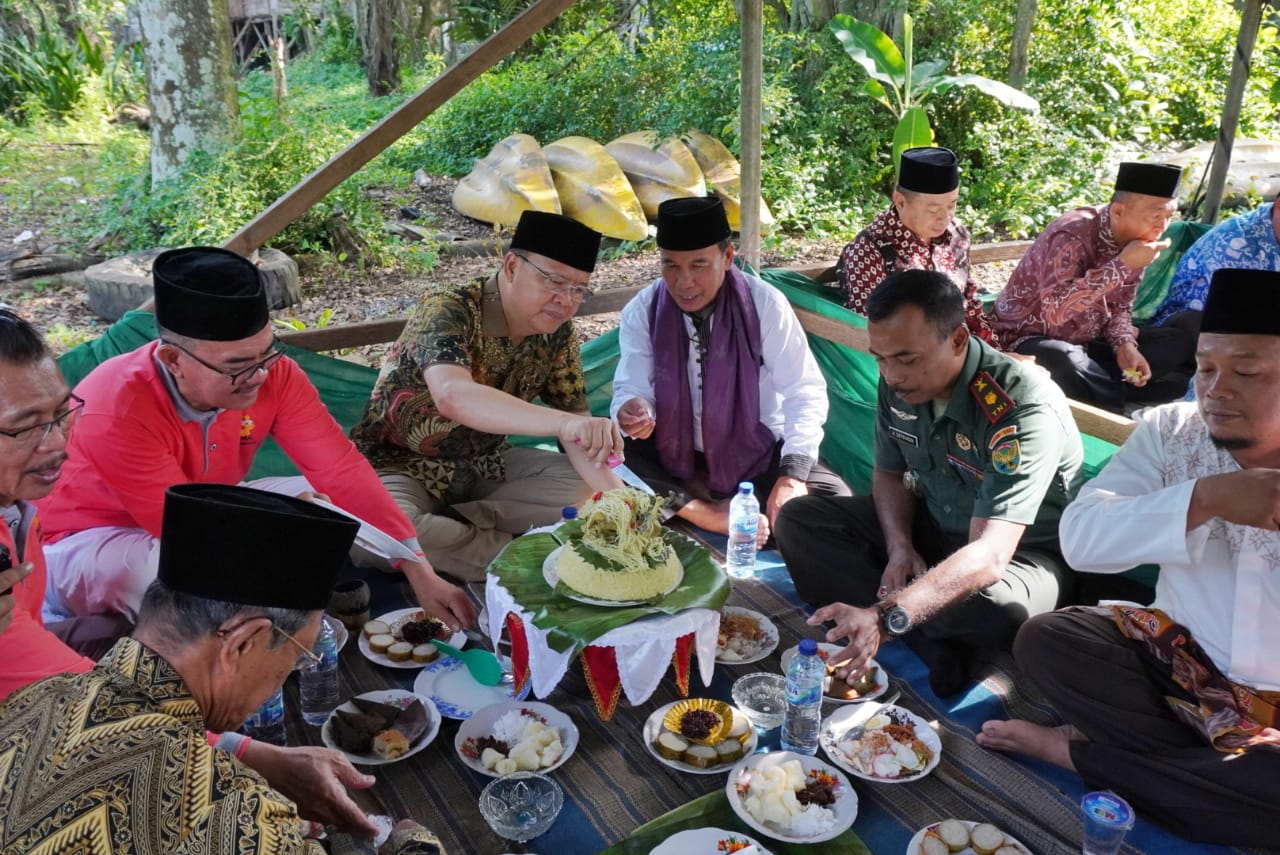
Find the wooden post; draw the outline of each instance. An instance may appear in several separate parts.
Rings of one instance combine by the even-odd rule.
[[[1223,113],[1212,159],[1212,163],[1201,220],[1208,224],[1216,224],[1221,208],[1234,140],[1237,131],[1241,106],[1249,74],[1251,60],[1262,15],[1262,8],[1267,0],[1245,0],[1238,39],[1224,101]]]
[[[576,0],[538,0],[535,3],[484,42],[471,54],[449,68],[435,80],[303,180],[237,232],[224,244],[225,248],[247,256],[281,231],[333,189],[415,126],[475,78],[514,51],[571,5]]]
[[[741,101],[740,105],[741,127],[740,250],[746,263],[758,271],[760,262],[761,156],[763,4],[763,0],[743,0],[741,16]]]

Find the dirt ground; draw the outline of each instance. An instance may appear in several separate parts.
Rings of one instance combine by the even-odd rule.
[[[442,252],[436,265],[426,273],[401,269],[363,269],[353,260],[340,264],[326,257],[298,257],[303,298],[301,302],[273,313],[273,317],[315,328],[326,311],[330,311],[329,326],[402,316],[409,311],[425,283],[451,282],[488,274],[497,264],[497,256],[469,257]],[[91,312],[84,293],[82,274],[72,273],[59,276],[0,283],[0,301],[14,307],[45,331],[58,352],[97,335],[110,323]],[[402,188],[370,191],[382,202],[386,221],[406,223],[444,240],[479,241],[494,237],[493,227],[458,214],[450,204],[455,179],[420,176],[421,184],[412,185],[413,199],[405,206]],[[6,211],[0,198],[0,254],[30,246],[44,252],[76,252],[83,249],[69,244],[36,211]],[[657,251],[651,249],[617,255],[605,251],[591,280],[598,289],[629,287],[649,281],[658,274]],[[766,266],[789,266],[834,263],[844,242],[793,237],[765,253]],[[1012,272],[1012,262],[976,266],[973,272],[983,290],[999,290]],[[577,318],[579,333],[585,341],[617,325],[617,313]],[[387,345],[365,347],[347,357],[378,365]]]

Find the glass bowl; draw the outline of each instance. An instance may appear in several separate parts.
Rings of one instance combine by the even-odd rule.
[[[545,833],[555,821],[563,805],[563,793],[559,785],[547,776],[529,771],[519,771],[495,779],[484,788],[479,799],[480,811],[492,830],[503,838],[522,843]]]
[[[786,709],[785,679],[782,675],[763,672],[759,672],[746,675],[738,679],[732,686],[731,693],[735,706],[741,710],[758,730],[768,730],[782,725]]]

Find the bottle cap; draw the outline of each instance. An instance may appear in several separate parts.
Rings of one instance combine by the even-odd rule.
[[[577,519],[578,513],[578,509],[573,506],[569,506],[562,508],[562,520],[572,520]]]
[[[747,495],[753,494],[754,490],[754,482],[744,481],[739,483],[738,488],[740,494]]]
[[[817,654],[818,650],[817,642],[814,639],[807,638],[800,640],[798,649],[800,655],[812,656]]]

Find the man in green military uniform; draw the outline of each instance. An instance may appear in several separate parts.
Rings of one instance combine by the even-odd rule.
[[[1082,445],[1064,396],[1044,371],[1001,354],[968,333],[961,296],[944,274],[914,270],[891,275],[874,291],[867,304],[869,347],[880,368],[873,494],[859,497],[802,497],[784,506],[773,531],[801,598],[820,607],[809,622],[835,621],[827,639],[849,643],[840,658],[857,674],[884,640],[903,636],[930,665],[930,682],[939,697],[952,694],[967,684],[974,648],[1007,647],[1025,618],[1054,609],[1072,593],[1071,571],[1061,557],[1057,537],[1058,520],[1081,483]]]

